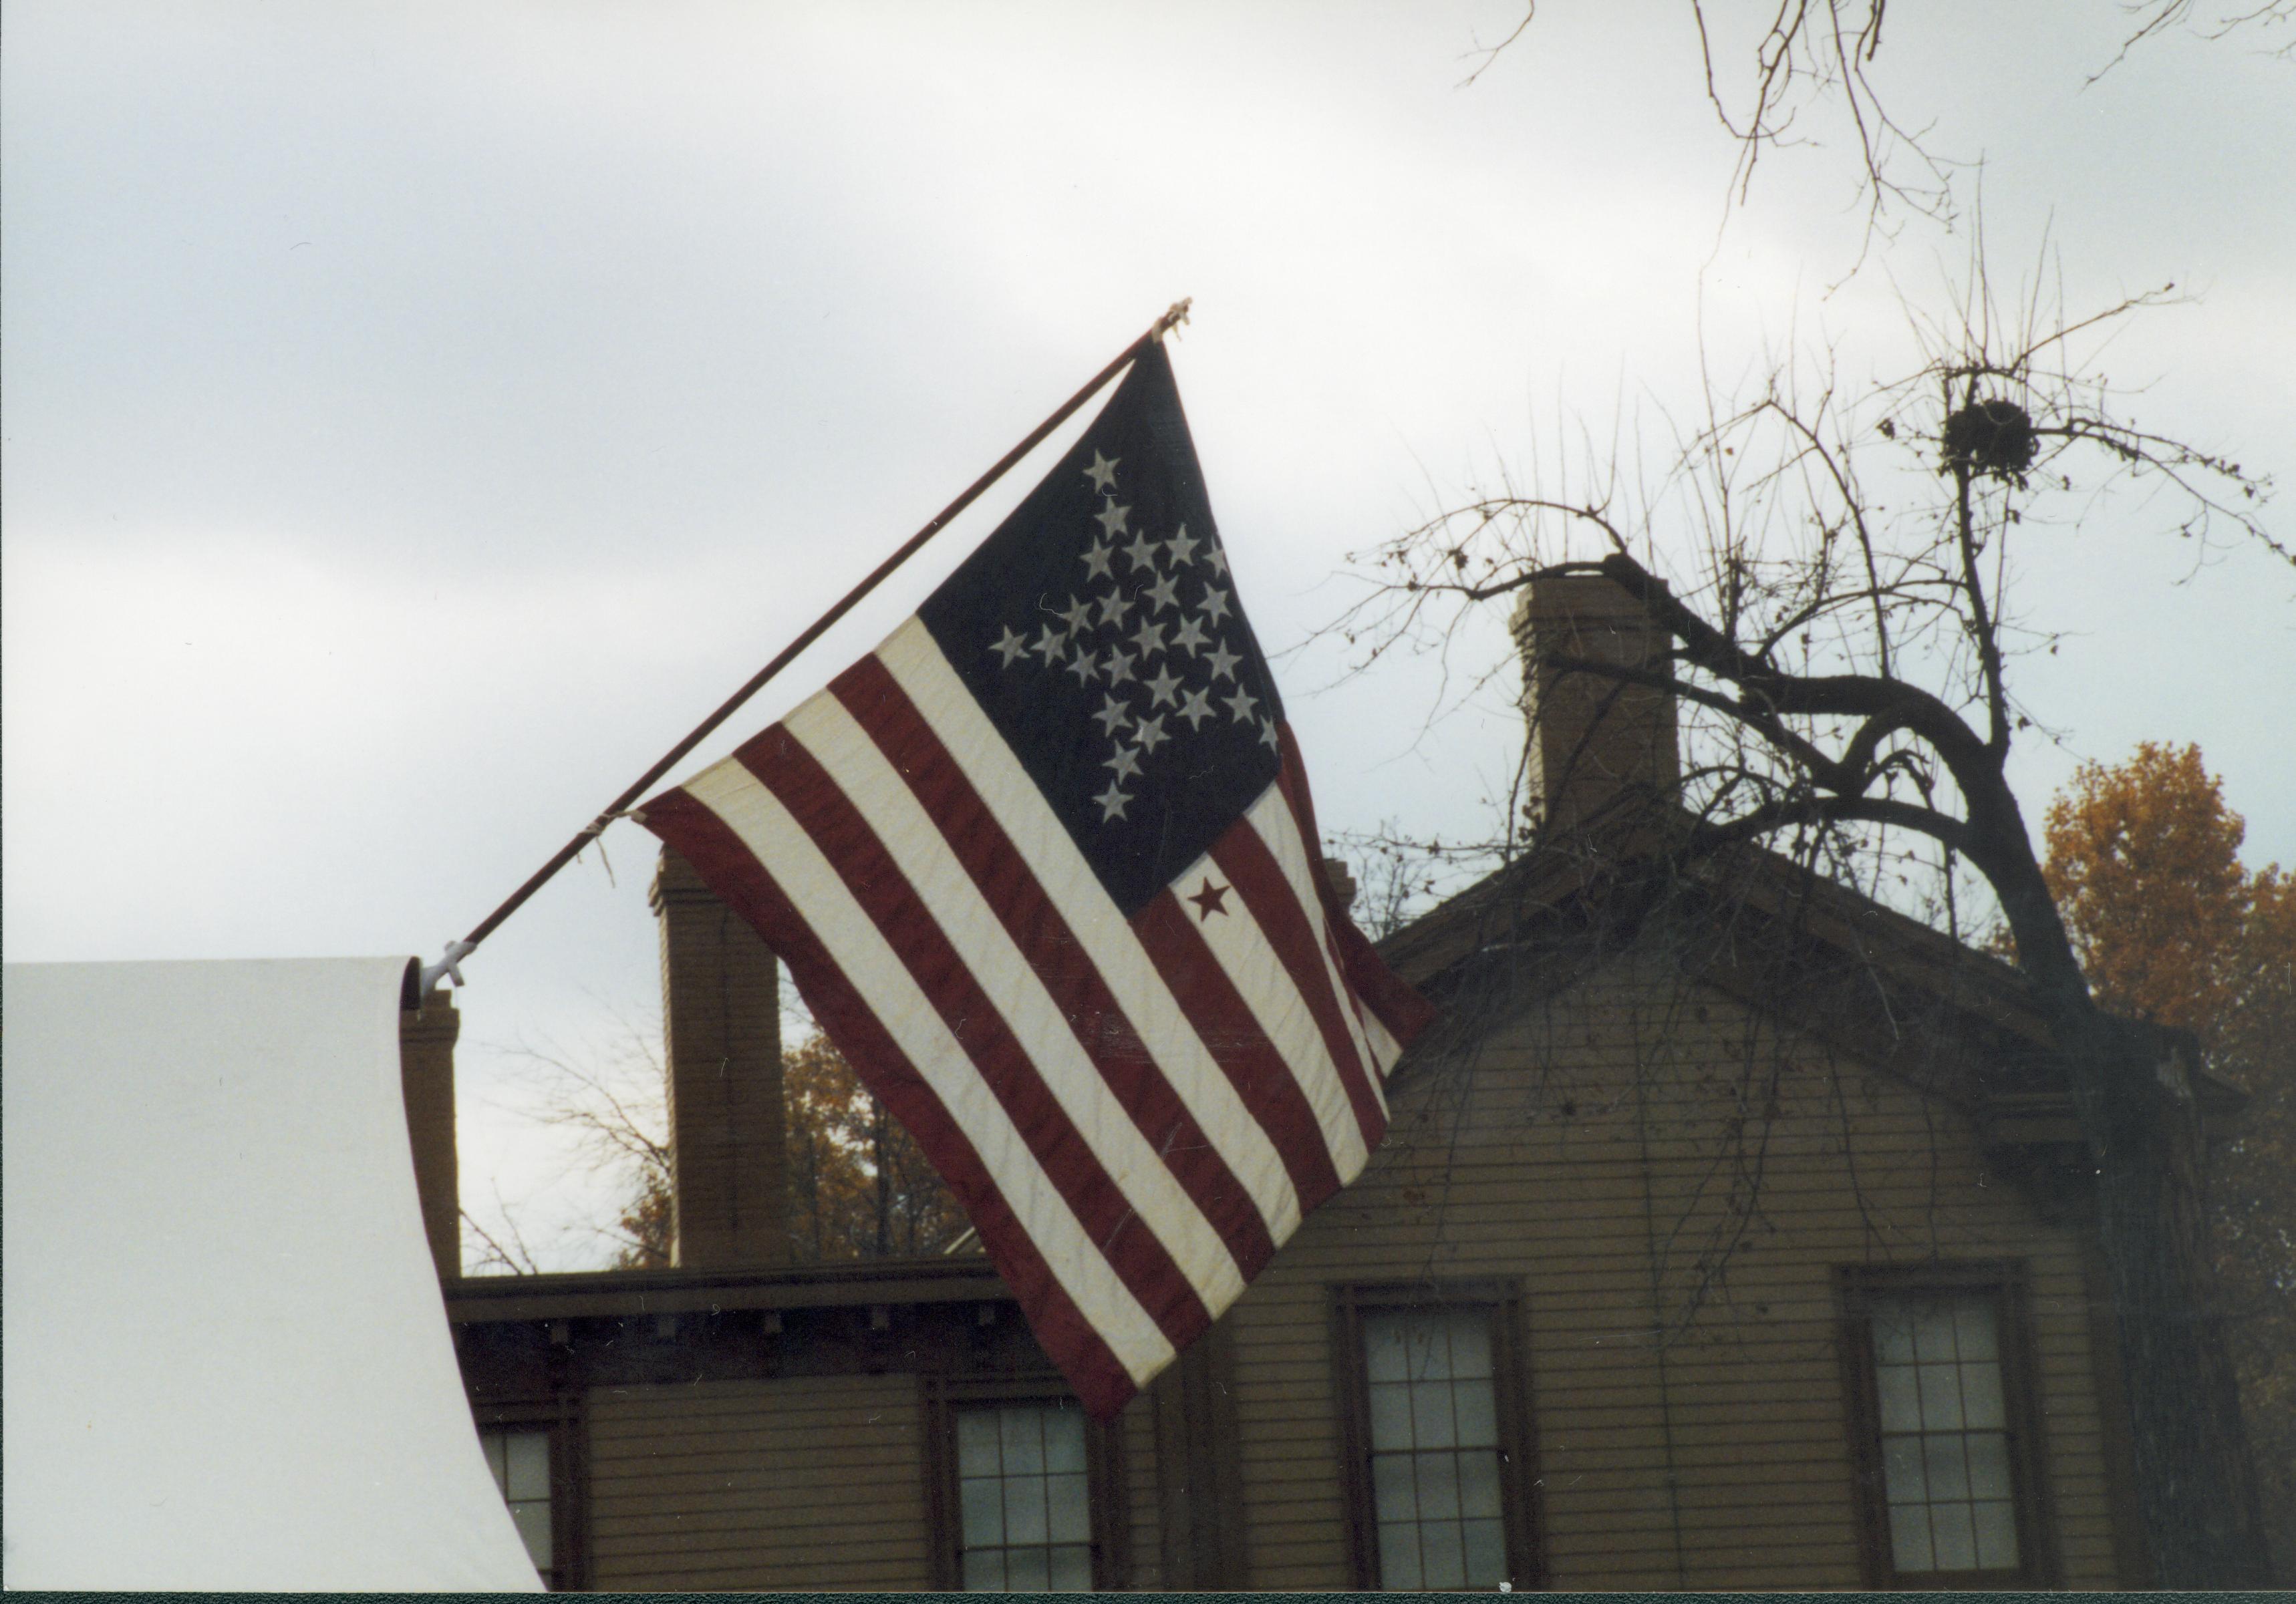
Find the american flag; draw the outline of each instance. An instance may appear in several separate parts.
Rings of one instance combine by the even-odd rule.
[[[1111,1416],[1232,1303],[1310,1210],[1359,1174],[1388,1124],[1384,1077],[1430,1010],[1381,963],[1324,883],[1307,782],[1272,676],[1238,604],[1165,353],[1152,344],[1078,444],[947,582],[878,648],[730,757],[644,806],[642,818],[779,953],[824,1030],[949,1183],[1045,1348],[1095,1418]]]

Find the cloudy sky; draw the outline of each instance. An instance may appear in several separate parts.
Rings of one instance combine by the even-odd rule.
[[[469,927],[676,737],[1177,297],[1196,304],[1174,357],[1240,587],[1271,652],[1300,646],[1350,599],[1346,558],[1554,446],[1562,421],[1695,405],[1700,369],[1726,376],[1794,338],[1833,340],[1852,377],[1904,365],[1905,314],[1969,248],[1915,217],[1859,261],[1860,214],[1838,141],[1766,162],[1745,208],[1723,205],[1734,153],[1704,104],[1696,42],[1679,4],[1554,4],[1470,87],[1461,82],[1520,16],[1509,0],[1360,5],[152,4],[12,0],[0,76],[4,191],[4,942],[10,961],[422,952]],[[1995,278],[2059,284],[2074,311],[2172,281],[2194,299],[2144,319],[2108,354],[2143,417],[2265,469],[2296,473],[2296,65],[2259,53],[2276,38],[2169,37],[2114,68],[2116,8],[1894,7],[1877,79],[1945,155],[1978,161]],[[2296,574],[2240,549],[2199,562],[2127,499],[2024,548],[2018,584],[2026,616],[2070,634],[2021,684],[2062,743],[2031,742],[2016,771],[2035,808],[2080,757],[2120,758],[2140,738],[2197,740],[2251,823],[2251,861],[2296,857]],[[584,1188],[517,1108],[519,1043],[586,1047],[653,1005],[648,839],[626,825],[504,929],[470,965],[464,1007],[465,1193],[516,1204],[554,1262],[577,1262]],[[1469,832],[1511,762],[1505,708],[1481,704],[1424,730],[1443,689],[1424,660],[1349,681],[1315,645],[1279,662],[1328,826]],[[696,764],[804,696],[906,612],[1031,479],[1025,470],[742,715]]]

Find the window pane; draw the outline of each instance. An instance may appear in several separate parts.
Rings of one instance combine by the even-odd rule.
[[[1902,1573],[1924,1572],[1936,1569],[1931,1551],[1928,1507],[1921,1504],[1896,1504],[1890,1509],[1894,1568]]]
[[[510,1506],[510,1512],[529,1557],[538,1570],[548,1572],[553,1563],[551,1510],[547,1501],[536,1502],[521,1502]]]
[[[548,1500],[551,1491],[549,1456],[550,1438],[547,1430],[511,1432],[504,1440],[505,1469],[504,1489],[508,1499],[514,1501],[533,1499]]]
[[[1041,1477],[1008,1477],[1004,1480],[1005,1541],[1009,1544],[1046,1543],[1048,1539],[1045,1493],[1046,1482]]]
[[[997,1414],[990,1410],[960,1413],[957,1418],[960,1474],[966,1477],[995,1476],[999,1469]]]
[[[1927,1494],[1923,1466],[1922,1439],[1915,1436],[1895,1436],[1885,1438],[1882,1446],[1886,1496],[1891,1504],[1923,1502]]]
[[[1047,1551],[1041,1548],[1005,1550],[1006,1589],[1016,1592],[1044,1592],[1050,1586]]]
[[[2014,1569],[2019,1563],[2013,1505],[2006,1501],[1980,1502],[1973,1506],[1972,1514],[1976,1534],[1979,1567],[1988,1569]]]
[[[487,1429],[480,1432],[481,1443],[489,1468],[499,1491],[507,1495],[505,1462],[507,1433],[497,1429]]]
[[[1876,1299],[1870,1305],[1884,1472],[1896,1568],[1904,1574],[2017,1570],[2019,1551],[2010,1461],[1997,1292],[1980,1289],[1925,1298]]]
[[[1085,1420],[1070,1404],[1031,1404],[960,1408],[955,1417],[959,1475],[959,1557],[964,1586],[969,1591],[1087,1591],[1091,1588],[1093,1512],[1086,1459]]]
[[[1456,1456],[1448,1453],[1423,1453],[1417,1456],[1416,1477],[1419,1518],[1423,1521],[1432,1519],[1456,1519],[1460,1514]],[[1432,1559],[1426,1561],[1431,1568]]]
[[[1938,1434],[1923,1439],[1925,1469],[1929,1499],[1933,1502],[1953,1500],[1965,1500],[1969,1495],[1969,1482],[1960,1434]]]
[[[1914,1317],[1915,1356],[1921,1363],[1950,1362],[1957,1356],[1955,1335],[1955,1321],[1950,1308],[1936,1302],[1917,1306]]]
[[[1454,1379],[1485,1378],[1493,1374],[1488,1312],[1479,1310],[1463,1313],[1454,1317],[1450,1330],[1452,1369]]]
[[[1478,1307],[1426,1311],[1390,1310],[1366,1313],[1364,1322],[1372,1447],[1367,1465],[1378,1526],[1382,1585],[1398,1590],[1494,1586],[1507,1579],[1490,1310]]]
[[[1410,1388],[1406,1383],[1374,1383],[1369,1387],[1372,1445],[1374,1449],[1402,1449],[1413,1446]]]
[[[1964,1362],[1993,1360],[1998,1357],[1995,1311],[1989,1300],[1979,1297],[1960,1300],[1955,1310],[1958,1357]]]
[[[1975,1543],[1968,1503],[1942,1503],[1931,1506],[1932,1536],[1937,1570],[1956,1571],[1976,1568]]]
[[[1054,1473],[1082,1473],[1085,1469],[1084,1420],[1080,1413],[1068,1408],[1046,1412],[1043,1418],[1046,1469]]]
[[[1042,1422],[1046,1411],[1015,1408],[997,1411],[1004,1473],[1008,1476],[1042,1474],[1044,1468]]]
[[[1884,1364],[1878,1368],[1876,1378],[1882,1430],[1891,1432],[1918,1430],[1921,1425],[1918,1379],[1912,1365]]]
[[[1960,1367],[1964,1422],[1971,1428],[1997,1428],[2006,1424],[2000,1370],[1997,1363],[1988,1361],[1964,1364]]]
[[[1452,1407],[1452,1387],[1444,1381],[1419,1381],[1411,1386],[1413,1431],[1414,1444],[1421,1448],[1447,1447],[1456,1443]]]
[[[1408,1377],[1404,1317],[1394,1313],[1374,1313],[1364,1317],[1364,1336],[1367,1375],[1373,1382],[1407,1380]]]
[[[1427,1349],[1424,1363],[1414,1374],[1414,1380],[1448,1380],[1454,1374],[1450,1340],[1453,1319],[1446,1317],[1430,1321],[1426,1326]]]
[[[967,1477],[961,1482],[961,1520],[962,1541],[965,1549],[1002,1544],[1004,1538],[1002,1482],[991,1477]]]
[[[1462,1515],[1471,1518],[1496,1518],[1502,1511],[1498,1459],[1496,1453],[1486,1451],[1459,1454],[1459,1493]]]
[[[1959,1367],[1954,1363],[1923,1363],[1918,1366],[1922,1406],[1922,1425],[1927,1431],[1959,1429],[1963,1423],[1959,1386]]]
[[[1417,1509],[1413,1454],[1374,1454],[1372,1463],[1375,1512],[1377,1519],[1386,1522],[1415,1518]]]
[[[1472,1588],[1492,1589],[1509,1578],[1505,1560],[1504,1529],[1501,1521],[1495,1519],[1469,1520],[1463,1525],[1463,1536],[1465,1561],[1464,1585]]]
[[[1078,1474],[1049,1477],[1046,1483],[1050,1540],[1054,1543],[1084,1543],[1090,1537],[1089,1509],[1085,1476]]]
[[[1873,1322],[1877,1359],[1882,1364],[1910,1363],[1915,1358],[1912,1314],[1902,1303],[1894,1300],[1885,1305],[1878,1305],[1874,1312]]]
[[[2005,1437],[2000,1433],[1972,1433],[1966,1439],[1971,1496],[1981,1499],[2006,1499],[2013,1496]]]
[[[1423,1586],[1418,1540],[1419,1527],[1415,1523],[1381,1523],[1379,1530],[1382,1587],[1390,1590],[1415,1590]]]
[[[1049,1584],[1052,1591],[1069,1592],[1090,1592],[1093,1586],[1089,1548],[1079,1545],[1058,1547],[1052,1551],[1049,1571]]]
[[[1420,1529],[1423,1587],[1431,1589],[1457,1589],[1464,1584],[1464,1561],[1461,1525],[1456,1519],[1422,1521]]]
[[[1491,1447],[1496,1445],[1496,1404],[1492,1383],[1488,1378],[1453,1383],[1458,1445],[1464,1447]]]

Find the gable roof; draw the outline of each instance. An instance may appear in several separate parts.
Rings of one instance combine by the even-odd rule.
[[[2024,977],[2013,965],[1957,940],[1766,846],[1746,843],[1706,855],[1689,848],[1693,815],[1670,803],[1655,815],[1593,826],[1509,863],[1380,943],[1380,953],[1398,975],[1438,999],[1496,987],[1512,1004],[1558,991],[1637,942],[1668,939],[1686,973],[1977,1116],[2014,1106],[2070,1114],[2049,1028]],[[2204,1070],[2200,1085],[2204,1111],[2221,1119],[2248,1101],[2240,1088]]]

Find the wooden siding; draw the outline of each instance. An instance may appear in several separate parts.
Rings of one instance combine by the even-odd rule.
[[[1539,1486],[1536,1521],[1548,1586],[1575,1590],[1818,1590],[1862,1585],[1833,1282],[1841,1264],[2009,1260],[2021,1265],[2044,1429],[2041,1451],[2061,1584],[2110,1588],[2118,1575],[2092,1343],[2095,1322],[2079,1229],[1986,1167],[1971,1123],[1946,1103],[1804,1037],[1775,1034],[1729,995],[1627,960],[1493,1032],[1471,1074],[1431,1065],[1399,1090],[1394,1132],[1363,1180],[1314,1216],[1222,1322],[1233,1349],[1234,1430],[1164,1444],[1152,1395],[1138,1398],[1116,1428],[1130,1585],[1154,1588],[1167,1580],[1166,1502],[1187,1482],[1185,1454],[1233,1454],[1251,1587],[1318,1590],[1351,1586],[1332,1342],[1334,1288],[1421,1281],[1502,1281],[1517,1289]],[[590,1378],[583,1399],[590,1583],[597,1588],[891,1590],[926,1586],[931,1572],[918,1368],[977,1377],[1019,1372],[1037,1361],[1017,1322],[979,1322],[967,1308],[924,1325],[887,1282],[892,1324],[793,1315],[782,1334],[696,1331],[630,1346],[576,1327],[569,1354]],[[1176,1455],[1177,1482],[1160,1481],[1159,1450]]]
[[[907,1590],[928,1585],[929,1566],[917,1380],[911,1375],[704,1382],[688,1387],[595,1387],[586,1396],[592,1587],[602,1590]]]
[[[1435,1068],[1400,1093],[1395,1130],[1364,1180],[1311,1219],[1233,1312],[1240,1436],[1254,1586],[1307,1589],[1349,1584],[1328,1311],[1337,1284],[1504,1276],[1523,1289],[1548,1585],[1562,1589],[1832,1589],[1862,1585],[1831,1278],[1835,1264],[2012,1258],[2026,1265],[2055,1537],[2063,1584],[2096,1589],[2116,1582],[2079,1235],[1988,1173],[1969,1122],[1944,1105],[1802,1039],[1775,1037],[1727,996],[1624,962],[1496,1033],[1472,1075]]]

